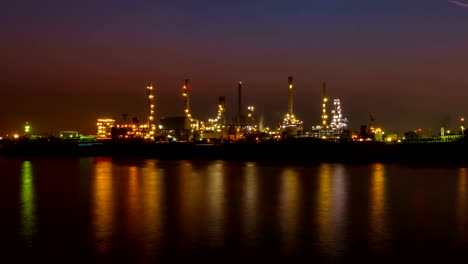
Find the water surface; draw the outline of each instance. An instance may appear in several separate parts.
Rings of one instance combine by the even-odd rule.
[[[170,263],[179,262],[232,263],[242,261],[288,261],[303,260],[327,263],[359,261],[371,263],[421,261],[467,262],[468,252],[468,169],[454,166],[406,165],[376,163],[355,165],[343,164],[279,164],[217,161],[205,162],[179,161],[162,161],[150,159],[72,158],[22,158],[0,157],[0,226],[1,258],[14,262],[45,261],[56,263]]]

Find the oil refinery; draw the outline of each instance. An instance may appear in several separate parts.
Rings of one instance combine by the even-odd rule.
[[[207,142],[244,141],[279,140],[303,137],[313,137],[331,140],[350,138],[350,134],[347,128],[347,119],[343,115],[340,99],[333,99],[332,120],[328,122],[328,99],[326,95],[326,82],[323,83],[322,92],[322,109],[321,124],[308,129],[304,127],[303,121],[299,119],[293,109],[294,90],[293,76],[288,76],[287,81],[287,110],[283,118],[275,129],[265,128],[260,124],[261,118],[256,118],[255,105],[249,105],[244,109],[242,98],[243,84],[240,80],[237,84],[237,111],[234,115],[231,123],[227,117],[226,108],[226,95],[218,95],[217,107],[213,112],[215,117],[201,120],[192,111],[190,106],[192,91],[190,79],[185,79],[181,91],[182,99],[181,110],[182,114],[178,116],[167,116],[156,119],[155,94],[156,87],[152,84],[147,85],[147,106],[148,112],[144,123],[133,122],[129,125],[126,121],[119,123],[114,119],[107,117],[100,117],[97,121],[97,137],[118,139],[133,138],[140,138],[148,140],[174,142],[193,142],[202,141]]]
[[[221,143],[244,142],[255,143],[277,141],[290,141],[296,139],[326,142],[360,142],[407,143],[450,142],[457,141],[464,138],[465,134],[464,117],[460,118],[460,125],[457,129],[451,130],[442,126],[440,133],[434,135],[430,132],[426,136],[421,129],[406,132],[402,135],[387,132],[378,124],[375,113],[371,112],[369,116],[369,123],[360,125],[360,131],[351,131],[345,109],[340,98],[329,98],[327,82],[323,81],[321,85],[321,97],[316,99],[315,107],[320,110],[320,115],[315,118],[320,121],[315,125],[308,127],[304,126],[303,117],[294,111],[294,97],[296,91],[293,76],[288,76],[284,86],[284,94],[286,99],[285,112],[281,120],[275,120],[276,126],[272,128],[263,126],[263,116],[253,104],[243,102],[243,90],[245,85],[242,81],[236,82],[237,92],[235,111],[228,116],[226,95],[217,95],[217,101],[213,102],[212,115],[205,120],[199,117],[191,108],[191,97],[197,95],[197,88],[193,89],[191,80],[187,78],[180,83],[180,115],[170,116],[164,116],[157,110],[158,100],[162,100],[158,95],[158,87],[150,81],[145,87],[146,91],[145,105],[141,107],[146,112],[141,121],[135,117],[127,121],[128,113],[122,114],[123,120],[119,119],[114,115],[99,116],[96,121],[96,134],[85,136],[73,130],[64,130],[55,135],[43,136],[35,134],[31,122],[25,122],[24,133],[15,133],[0,137],[0,140],[14,139],[38,140],[42,138],[57,138],[61,140],[101,141],[118,140],[136,140],[147,142],[167,143],[172,142],[209,143]]]

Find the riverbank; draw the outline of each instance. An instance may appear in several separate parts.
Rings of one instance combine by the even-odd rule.
[[[179,143],[164,143],[124,140],[118,141],[106,140],[108,141],[84,142],[62,141],[1,141],[0,151],[1,155],[26,156],[95,156],[118,157],[141,157],[178,160],[184,159],[191,160],[211,160],[215,159],[228,160],[262,161],[292,161],[315,162],[450,162],[468,162],[466,152],[468,144],[463,141],[455,142],[417,143],[390,144],[382,142],[330,142],[315,140],[295,140],[254,143],[233,143],[211,144]]]

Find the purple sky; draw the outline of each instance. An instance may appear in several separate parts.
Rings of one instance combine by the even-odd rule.
[[[263,1],[163,1],[102,1],[10,1],[0,6],[0,91],[0,135],[20,131],[25,121],[30,121],[36,134],[75,129],[84,134],[96,133],[96,119],[100,117],[114,117],[121,120],[124,112],[145,122],[145,85],[151,81],[156,85],[157,117],[181,115],[183,106],[181,91],[184,79],[190,78],[192,87],[191,106],[194,117],[204,120],[216,116],[218,96],[227,96],[228,118],[236,113],[237,81],[244,81],[243,104],[256,106],[257,119],[262,114],[267,126],[275,126],[287,110],[287,76],[294,76],[294,111],[308,129],[320,121],[321,82],[327,81],[329,98],[340,98],[345,116],[349,119],[351,129],[358,130],[361,124],[369,125],[369,114],[374,111],[377,123],[389,132],[402,132],[419,128],[438,131],[443,123],[454,129],[462,115],[468,117],[468,9],[463,1],[429,0],[404,0],[382,1],[369,0]]]

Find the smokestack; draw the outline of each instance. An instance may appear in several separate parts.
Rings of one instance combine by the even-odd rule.
[[[293,78],[294,77],[290,76],[288,78],[288,113],[291,117],[293,114],[293,86],[292,81],[293,83]]]
[[[237,121],[237,125],[240,126],[241,122],[241,108],[242,110],[241,97],[242,83],[243,82],[239,81],[238,86],[238,110]]]
[[[154,118],[155,120],[155,115],[154,96],[154,87],[151,83],[147,85],[148,105],[148,118],[147,123],[148,121],[148,129],[150,132],[150,134],[154,134],[155,129]]]
[[[322,87],[322,126],[323,128],[327,128],[328,125],[327,122],[328,117],[326,107],[328,100],[328,99],[326,95],[326,89],[327,85],[326,82],[323,82]]]
[[[185,79],[183,88],[184,106],[184,114],[185,116],[190,118],[191,117],[190,110],[190,90],[189,83],[190,79]]]
[[[224,121],[226,120],[225,117],[226,101],[226,97],[225,96],[222,96],[218,97],[218,122],[219,122],[224,126],[226,122]]]

